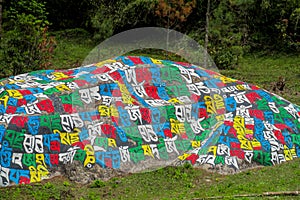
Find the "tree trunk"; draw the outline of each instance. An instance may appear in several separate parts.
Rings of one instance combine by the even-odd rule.
[[[2,20],[3,12],[2,8],[3,0],[0,0],[0,38],[2,38]]]
[[[209,34],[209,25],[210,9],[210,0],[208,0],[207,3],[206,19],[205,35],[204,57],[204,68],[207,68],[208,66],[208,50]]]

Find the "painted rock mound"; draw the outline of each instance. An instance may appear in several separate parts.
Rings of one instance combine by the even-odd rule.
[[[257,165],[273,165],[300,157],[300,108],[286,100],[253,85],[225,77],[217,73],[190,64],[142,57],[122,57],[95,64],[68,70],[47,70],[28,73],[0,80],[0,186],[36,182],[52,176],[59,166],[75,163],[87,168],[98,166],[104,169],[117,169],[127,172],[135,172],[186,162],[211,169],[216,169],[221,172],[225,169],[235,172]]]

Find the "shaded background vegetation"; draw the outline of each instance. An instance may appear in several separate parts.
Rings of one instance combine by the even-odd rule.
[[[114,0],[110,1],[98,0],[2,0],[3,7],[2,11],[3,15],[1,32],[0,55],[0,77],[2,77],[39,69],[45,69],[53,67],[53,57],[56,44],[62,37],[81,37],[92,46],[117,33],[133,28],[149,26],[156,26],[174,29],[190,36],[204,46],[206,32],[208,37],[207,49],[220,69],[234,68],[245,53],[260,52],[270,54],[278,52],[291,54],[300,53],[300,0]]]
[[[208,37],[208,51],[224,75],[261,86],[282,96],[300,105],[300,55],[300,0],[131,0],[108,1],[97,0],[0,0],[0,9],[3,4],[0,32],[0,78],[20,73],[41,69],[56,69],[78,67],[89,51],[107,37],[128,29],[147,26],[156,26],[175,29],[190,36],[204,46],[206,32]],[[226,196],[229,200],[238,194],[257,194],[256,200],[262,192],[299,191],[299,181],[300,173],[299,159],[294,161],[273,167],[253,170],[230,176],[209,173],[205,171],[187,167],[175,168],[171,167],[147,173],[140,173],[125,177],[118,177],[105,183],[99,180],[90,185],[78,185],[66,179],[60,178],[37,184],[0,189],[0,199],[75,199],[143,199],[151,197],[153,199],[199,199],[217,196]],[[299,196],[282,196],[273,197],[279,199],[295,199]],[[275,86],[285,84],[284,89]],[[206,16],[210,19],[208,27]],[[210,1],[209,13],[207,6]],[[261,199],[268,198],[262,195]]]

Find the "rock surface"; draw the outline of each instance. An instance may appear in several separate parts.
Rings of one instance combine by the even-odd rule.
[[[245,169],[263,165],[274,165],[300,157],[300,108],[286,100],[259,87],[226,77],[214,72],[190,64],[142,57],[118,57],[100,63],[69,70],[47,70],[28,73],[0,80],[0,186],[6,186],[14,184],[37,182],[61,173],[78,182],[87,183],[97,178],[105,179],[125,173],[137,172],[189,162],[193,165],[222,173],[235,173]]]

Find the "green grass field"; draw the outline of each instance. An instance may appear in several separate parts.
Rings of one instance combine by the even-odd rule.
[[[130,174],[124,177],[117,177],[105,182],[97,180],[88,185],[82,185],[74,183],[63,177],[58,177],[35,184],[27,185],[14,186],[6,188],[0,188],[0,199],[91,199],[196,199],[295,199],[300,199],[300,193],[297,197],[293,192],[300,191],[300,160],[298,159],[277,166],[253,169],[233,175],[223,175],[212,173],[199,169],[195,169],[188,165],[180,167],[168,167],[148,172],[134,174]],[[282,90],[275,90],[276,93],[299,105],[300,105],[300,57],[295,55],[276,55],[268,56],[248,55],[242,59],[240,64],[237,68],[230,70],[225,70],[219,71],[224,75],[250,83],[252,83],[268,90],[272,90],[274,84],[284,79],[285,85]],[[79,66],[85,57],[94,46],[89,42],[83,42],[85,39],[64,37],[59,39],[53,60],[53,68],[60,69],[70,68]]]

